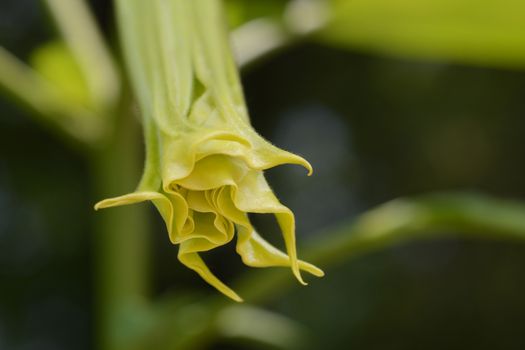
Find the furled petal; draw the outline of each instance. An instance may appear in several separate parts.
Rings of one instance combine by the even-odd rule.
[[[262,172],[252,171],[242,179],[237,188],[232,194],[235,206],[242,211],[247,212],[263,214],[269,213],[274,214],[281,229],[291,264],[292,271],[296,277],[302,284],[306,284],[301,277],[297,257],[295,235],[295,221],[293,213],[279,202],[266,182]]]
[[[253,228],[245,213],[241,212],[233,203],[231,192],[226,189],[222,193],[218,200],[221,213],[237,225],[237,241],[236,250],[246,265],[256,267],[284,266],[291,267],[291,259],[285,254],[262,238]],[[299,260],[298,264],[300,269],[319,277],[325,275],[320,269],[306,262]]]
[[[207,129],[196,131],[189,130],[184,136],[174,137],[159,131],[160,144],[159,149],[162,168],[163,183],[188,177],[193,171],[198,161],[211,155],[220,154],[226,155],[240,159],[252,169],[259,170],[265,170],[283,164],[297,164],[305,167],[310,175],[313,171],[311,165],[303,158],[292,153],[281,150],[262,138],[248,125],[240,125],[237,133],[232,132],[233,127],[225,123],[215,125],[215,129]],[[229,127],[229,131],[220,131]]]
[[[237,241],[237,251],[246,265],[254,267],[264,267],[281,266],[286,267],[290,266],[290,258],[285,254],[273,246],[257,234],[257,232],[253,231],[249,234],[245,231],[239,229]],[[303,261],[299,260],[298,264],[300,269],[308,272],[315,276],[320,277],[324,276],[324,272],[313,265]]]
[[[186,252],[187,247],[190,241],[180,243],[178,258],[184,265],[198,273],[206,282],[213,286],[218,290],[235,301],[242,302],[242,298],[218,279],[208,268],[202,259],[197,253],[191,252]]]
[[[113,207],[117,206],[133,204],[145,201],[152,201],[155,206],[161,215],[166,225],[172,243],[179,243],[181,235],[186,232],[193,231],[193,221],[188,216],[188,208],[185,200],[179,193],[172,193],[166,194],[150,191],[138,191],[132,193],[103,200],[95,204],[95,210]]]

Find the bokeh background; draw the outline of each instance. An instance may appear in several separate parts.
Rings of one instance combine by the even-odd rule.
[[[367,45],[344,46],[337,40],[329,44],[307,39],[255,63],[242,73],[246,96],[255,129],[276,144],[304,156],[313,164],[316,174],[308,179],[300,168],[284,167],[268,171],[269,180],[282,201],[295,211],[299,243],[313,237],[325,227],[333,226],[388,200],[430,192],[460,190],[519,200],[525,200],[525,73],[512,57],[504,65],[485,63],[483,57],[471,64],[455,59],[429,55],[389,55],[364,49]],[[312,280],[308,287],[293,289],[265,306],[297,321],[309,336],[304,349],[525,349],[525,244],[513,242],[449,238],[395,246],[348,262],[328,270],[324,279]],[[0,97],[0,349],[33,350],[94,349],[94,266],[96,251],[92,243],[93,203],[97,201],[85,159],[54,137],[7,97]],[[1,0],[0,5],[0,44],[26,61],[34,48],[56,36],[43,4],[34,0]],[[177,263],[176,248],[170,245],[159,218],[151,209],[153,229],[152,292],[157,296],[182,289],[213,293],[198,277]],[[227,279],[245,270],[228,249],[209,255],[210,267]],[[113,11],[108,1],[90,1],[106,36],[115,44]],[[242,8],[251,15],[284,7],[287,1],[254,1]],[[226,339],[215,344],[212,349],[248,349],[265,347]],[[255,217],[257,225],[268,228],[267,219]],[[458,0],[475,8],[475,2]]]

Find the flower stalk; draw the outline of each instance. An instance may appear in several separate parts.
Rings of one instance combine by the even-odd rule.
[[[164,219],[171,243],[179,245],[178,259],[185,265],[196,272],[207,282],[235,301],[243,300],[211,272],[199,254],[224,245],[237,235],[236,250],[245,264],[254,267],[289,266],[298,280],[305,284],[299,271],[303,270],[320,277],[324,273],[314,266],[298,259],[296,250],[294,214],[280,203],[264,178],[263,170],[286,163],[303,165],[311,173],[312,169],[309,163],[301,157],[277,148],[257,134],[250,124],[239,77],[230,49],[222,15],[221,3],[216,0],[154,0],[147,3],[139,0],[121,0],[116,2],[125,55],[143,118],[146,143],[146,161],[142,179],[136,192],[98,202],[96,209],[148,201],[152,201]],[[286,248],[286,254],[272,246],[254,230],[247,213],[269,213],[275,216],[282,232]]]

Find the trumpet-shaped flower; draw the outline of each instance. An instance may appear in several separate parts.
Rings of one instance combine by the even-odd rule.
[[[153,202],[164,220],[172,243],[179,245],[179,260],[224,294],[237,301],[242,299],[210,271],[200,256],[201,253],[229,243],[236,235],[236,250],[246,265],[257,267],[289,266],[302,284],[301,269],[319,277],[324,273],[315,266],[299,260],[296,251],[294,214],[279,202],[264,178],[263,170],[282,164],[289,163],[302,165],[311,173],[311,165],[301,157],[277,148],[257,134],[250,124],[238,75],[228,44],[219,2],[215,0],[154,0],[146,2],[139,0],[119,0],[117,8],[123,36],[125,54],[144,121],[146,145],[146,160],[143,177],[136,191],[126,195],[104,200],[96,204],[96,209],[147,201]],[[248,213],[274,214],[282,232],[286,249],[285,253],[272,246],[258,234],[250,222]]]

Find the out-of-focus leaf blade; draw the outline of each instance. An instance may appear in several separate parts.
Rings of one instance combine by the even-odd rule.
[[[376,251],[411,241],[456,237],[479,239],[505,240],[525,243],[525,202],[500,199],[478,194],[454,193],[429,194],[413,198],[401,198],[385,203],[362,214],[352,220],[321,232],[303,250],[306,259],[320,265],[327,270],[336,265]],[[246,275],[237,282],[236,289],[241,291],[246,301],[253,304],[261,304],[277,298],[291,288],[299,285],[290,278],[290,272],[283,269],[272,269]],[[214,333],[219,315],[230,305],[223,297],[215,298],[211,300],[213,306],[206,310],[215,309],[215,315],[202,318],[198,323],[201,328],[185,338],[182,348],[201,348],[195,346]]]
[[[503,240],[512,240],[521,242],[525,241],[525,203],[493,198],[477,194],[459,193],[443,193],[411,198],[400,198],[381,205],[362,214],[354,220],[339,227],[319,234],[316,239],[303,249],[304,258],[327,270],[332,266],[368,253],[396,245],[404,242],[453,236],[475,238],[487,238]],[[286,271],[270,270],[260,272],[241,279],[236,287],[248,302],[262,302],[275,297],[281,292],[294,285]]]
[[[0,46],[0,92],[5,93],[34,114],[38,121],[72,141],[93,145],[105,136],[106,125],[99,115],[70,99],[64,92],[64,86],[58,87],[55,83],[48,80],[35,70],[4,49]]]
[[[238,305],[234,305],[225,308],[219,312],[216,323],[220,336],[233,340],[258,343],[274,349],[282,349],[301,348],[306,334],[305,330],[298,324],[286,317],[270,311],[257,308],[252,306]]]
[[[280,19],[289,1],[287,0],[225,0],[224,2],[227,14],[229,24],[233,28],[237,27],[251,20],[262,18],[267,18]]]
[[[45,0],[47,5],[72,55],[76,61],[87,83],[95,107],[103,111],[114,109],[120,92],[120,80],[118,72],[110,52],[85,0]]]
[[[333,18],[329,25],[318,34],[318,39],[334,45],[390,54],[422,58],[441,59],[473,64],[520,68],[525,68],[525,2],[520,0],[340,0],[331,0],[333,8]]]
[[[81,106],[90,107],[91,103],[89,88],[81,70],[67,46],[59,41],[54,41],[46,44],[34,50],[31,59],[33,68],[44,78],[57,87],[64,96],[70,101]]]

